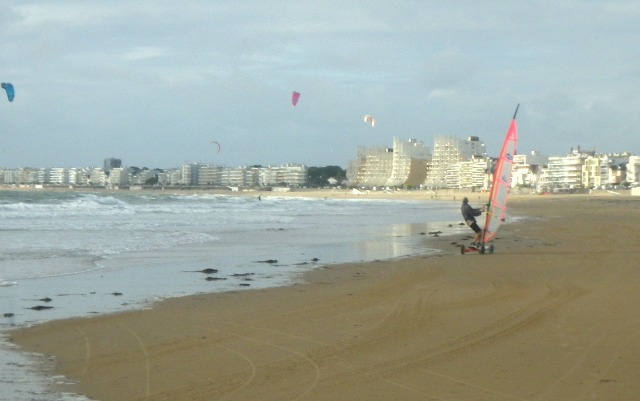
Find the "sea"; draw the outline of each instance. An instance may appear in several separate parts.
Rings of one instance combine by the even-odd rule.
[[[105,192],[1,190],[0,196],[0,399],[18,401],[89,400],[80,394],[55,392],[53,388],[68,382],[67,378],[46,374],[46,368],[54,363],[40,355],[23,353],[6,340],[12,329],[58,319],[89,316],[151,307],[156,302],[166,298],[222,291],[239,291],[293,284],[300,281],[302,272],[332,264],[392,259],[439,252],[428,247],[428,235],[439,232],[467,234],[468,228],[458,226],[461,221],[458,202],[431,200],[425,191],[424,200],[368,199],[353,197],[346,199],[314,197],[255,194],[232,195],[121,191]]]

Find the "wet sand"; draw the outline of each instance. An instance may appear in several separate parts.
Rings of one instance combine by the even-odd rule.
[[[203,295],[166,300],[150,310],[53,322],[11,332],[12,341],[27,350],[55,356],[56,372],[79,382],[74,390],[100,401],[157,400],[423,400],[640,400],[640,314],[640,249],[638,245],[640,198],[625,196],[513,196],[509,208],[516,215],[531,218],[525,222],[503,226],[495,241],[496,253],[460,255],[457,243],[469,243],[468,236],[424,238],[444,250],[440,255],[371,263],[328,266],[305,274],[306,283],[287,287]]]

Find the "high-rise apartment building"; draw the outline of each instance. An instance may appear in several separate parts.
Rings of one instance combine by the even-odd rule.
[[[487,157],[485,144],[475,136],[471,136],[466,140],[461,139],[451,135],[436,135],[434,138],[434,147],[432,160],[426,182],[427,186],[433,188],[454,188],[459,186],[459,175],[451,171],[458,163],[471,160],[474,157],[478,159]]]
[[[401,140],[397,137],[393,137],[392,167],[391,175],[384,186],[408,186],[417,187],[424,183],[427,175],[427,165],[431,158],[429,148],[424,146],[423,143],[415,139],[410,139],[406,141]]]
[[[347,177],[354,185],[363,187],[406,186],[420,186],[424,181],[427,175],[427,169],[430,156],[429,149],[420,142],[414,139],[404,141],[394,136],[392,148],[380,146],[358,148],[357,158],[348,162]]]
[[[347,176],[353,185],[361,187],[375,187],[384,186],[391,176],[393,168],[393,149],[382,146],[376,146],[374,147],[359,147],[357,151],[357,158],[349,163],[347,170]]]

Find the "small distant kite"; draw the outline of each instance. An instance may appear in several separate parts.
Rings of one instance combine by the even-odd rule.
[[[370,124],[372,128],[373,127],[374,127],[376,122],[375,118],[370,115],[365,115],[363,118],[364,122]]]
[[[291,100],[293,106],[296,106],[300,97],[300,93],[293,90]]]
[[[217,152],[215,153],[220,153],[221,149],[221,144],[220,146],[219,142],[215,141],[211,141],[208,143],[217,145]]]
[[[11,102],[14,100],[15,94],[14,88],[12,84],[10,83],[4,83],[4,82],[0,84],[0,85],[6,92],[9,102]]]

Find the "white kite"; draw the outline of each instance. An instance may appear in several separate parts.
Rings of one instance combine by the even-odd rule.
[[[364,122],[370,124],[372,128],[373,127],[374,127],[376,122],[375,118],[370,115],[365,115],[363,118]]]

